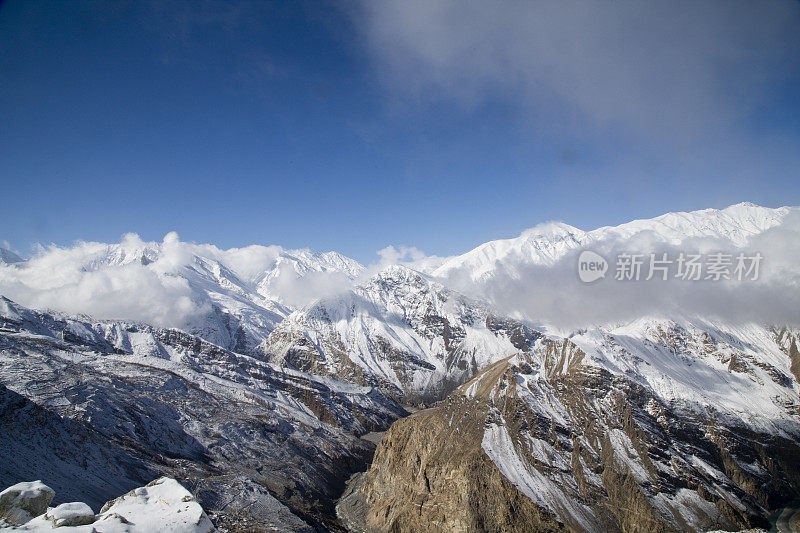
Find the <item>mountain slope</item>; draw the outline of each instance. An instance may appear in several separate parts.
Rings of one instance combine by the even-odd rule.
[[[385,428],[405,411],[377,390],[279,368],[247,355],[236,354],[180,331],[119,322],[94,321],[28,310],[4,298],[0,302],[0,383],[10,404],[23,407],[4,409],[3,416],[16,429],[0,433],[4,458],[0,484],[9,485],[24,479],[50,479],[63,498],[100,503],[121,491],[152,480],[157,472],[176,477],[194,492],[213,516],[224,510],[221,520],[240,525],[278,513],[299,515],[309,522],[334,523],[332,502],[346,478],[370,456],[373,445],[357,436]],[[120,472],[111,482],[100,478],[114,472]]]
[[[609,281],[596,299],[598,325],[556,326],[527,309],[569,312],[588,306],[588,286],[579,283],[565,259],[581,247],[640,242],[678,243],[692,237],[722,239],[737,246],[784,222],[797,208],[766,209],[742,203],[726,209],[679,213],[586,232],[558,222],[540,226],[515,239],[491,242],[446,263],[432,275],[395,265],[362,282],[364,267],[340,255],[257,247],[225,251],[166,238],[163,243],[146,243],[130,238],[117,245],[86,243],[20,263],[0,264],[0,288],[68,306],[86,301],[118,318],[109,320],[26,309],[6,299],[0,300],[0,383],[5,408],[0,413],[18,437],[0,436],[5,450],[32,458],[23,462],[9,459],[1,475],[34,480],[37,468],[47,469],[61,486],[95,500],[163,474],[174,476],[197,494],[214,519],[240,527],[275,515],[300,528],[308,524],[338,527],[332,506],[346,478],[370,457],[373,446],[359,436],[384,429],[405,413],[397,403],[445,401],[394,424],[383,440],[360,490],[366,514],[355,522],[396,530],[529,530],[627,531],[638,528],[667,531],[764,526],[768,513],[799,496],[800,388],[800,332],[741,317],[733,307],[752,307],[762,285],[728,285],[730,307],[711,317],[680,306],[635,308],[622,318],[610,312],[627,305],[620,286]],[[798,278],[791,257],[797,243],[782,229],[768,234],[784,239],[768,257],[777,267],[765,281],[768,306],[783,294],[793,299]],[[480,288],[499,279],[494,288],[517,300],[544,301],[547,306],[510,308],[515,320],[467,294],[490,294]],[[660,302],[644,283],[626,285],[630,297]],[[564,270],[577,287],[570,295],[564,278],[547,274]],[[115,482],[96,480],[108,465]],[[701,295],[706,286],[686,284],[683,288]],[[531,329],[532,319],[549,329]]]
[[[691,531],[766,526],[769,513],[800,497],[800,404],[797,397],[800,384],[788,376],[789,356],[771,360],[781,352],[774,338],[769,357],[758,357],[719,331],[690,334],[667,324],[650,324],[639,332],[656,327],[648,341],[658,350],[636,350],[628,340],[596,339],[590,355],[570,340],[541,339],[531,353],[515,355],[489,367],[434,408],[421,411],[394,424],[380,444],[360,491],[367,507],[366,523],[379,530],[414,531],[484,530],[489,531],[628,531],[643,527],[650,531]],[[709,396],[681,397],[649,373],[616,367],[615,354],[602,358],[607,349],[643,366],[656,364],[658,358],[672,354],[672,377],[681,376],[681,382],[710,385]],[[717,390],[712,373],[739,383],[711,402]],[[737,404],[751,404],[749,411],[737,411]],[[579,342],[586,348],[590,343],[586,336]]]

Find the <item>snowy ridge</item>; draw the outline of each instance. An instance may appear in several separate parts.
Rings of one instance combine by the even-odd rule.
[[[444,392],[448,385],[462,382],[479,369],[500,358],[528,348],[537,334],[520,323],[495,316],[488,307],[448,289],[418,272],[402,266],[390,266],[363,284],[342,295],[321,300],[293,314],[277,327],[262,348],[276,362],[317,373],[339,376],[355,381],[383,386],[410,397],[437,396]]]
[[[800,385],[793,375],[788,349],[781,345],[778,330],[758,324],[732,324],[712,323],[698,319],[687,320],[641,319],[612,329],[589,329],[573,336],[569,339],[586,354],[583,364],[595,366],[632,379],[651,390],[664,402],[707,412],[712,410],[755,428],[767,428],[770,433],[787,435],[784,421],[795,423],[800,415]]]
[[[468,277],[474,281],[486,280],[497,268],[513,274],[518,265],[551,265],[571,250],[610,239],[630,239],[638,234],[651,233],[662,242],[677,244],[685,239],[693,237],[727,238],[736,246],[743,246],[749,238],[779,224],[791,210],[797,208],[783,207],[774,209],[762,207],[749,203],[740,203],[721,210],[707,209],[698,211],[669,213],[652,219],[637,220],[614,227],[603,227],[590,231],[584,231],[561,222],[549,222],[524,231],[518,238],[490,241],[464,254],[451,258],[430,273],[434,276],[447,279]]]

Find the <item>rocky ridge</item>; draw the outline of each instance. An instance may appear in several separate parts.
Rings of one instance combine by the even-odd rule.
[[[427,402],[439,400],[482,368],[500,358],[530,347],[541,334],[519,321],[497,315],[486,305],[449,289],[421,273],[402,266],[391,266],[342,295],[320,300],[292,314],[275,329],[260,348],[276,364],[316,374],[335,376],[359,384],[378,387],[399,400],[410,403]]]

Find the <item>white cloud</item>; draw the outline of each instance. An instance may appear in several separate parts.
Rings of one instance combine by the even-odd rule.
[[[784,218],[783,223],[752,238],[743,249],[723,239],[690,238],[678,244],[664,241],[652,232],[641,232],[632,238],[613,238],[589,247],[612,262],[607,278],[588,285],[579,281],[576,269],[579,248],[549,266],[509,264],[486,282],[477,285],[467,277],[447,279],[448,284],[465,293],[488,299],[502,312],[569,329],[624,321],[646,316],[694,315],[773,324],[800,325],[800,214],[796,209]],[[134,234],[126,234],[117,245],[80,241],[69,247],[43,246],[24,264],[0,265],[0,294],[33,308],[50,308],[74,314],[86,314],[99,318],[136,320],[162,326],[184,328],[212,310],[204,279],[194,271],[197,256],[216,261],[233,272],[251,290],[269,273],[264,286],[271,296],[295,308],[351,288],[353,280],[342,272],[303,271],[279,246],[253,246],[223,250],[211,245],[182,242],[174,231],[159,242],[145,242]],[[717,251],[761,253],[764,258],[759,281],[731,282],[687,282],[682,280],[623,282],[613,280],[615,258],[620,252],[667,253],[674,258],[680,251],[707,253]],[[428,273],[445,259],[427,255],[415,247],[389,246],[378,252],[380,260],[366,270],[365,277],[393,264],[402,264]],[[555,227],[552,223],[536,231]]]
[[[283,249],[279,246],[268,246],[253,245],[241,248],[233,248],[226,250],[220,250],[215,247],[208,246],[209,250],[213,250],[213,252],[219,260],[239,276],[243,281],[251,281],[271,267],[279,256]]]
[[[187,328],[212,310],[212,292],[231,290],[234,298],[241,297],[251,301],[245,305],[260,306],[262,296],[297,308],[317,299],[349,289],[353,282],[347,274],[331,269],[323,271],[307,270],[310,253],[306,250],[286,251],[278,246],[251,246],[223,250],[213,245],[182,242],[176,232],[169,232],[160,242],[146,242],[134,233],[125,234],[119,243],[77,242],[69,247],[41,246],[28,262],[17,265],[0,265],[0,294],[31,308],[48,308],[72,314],[86,314],[97,318],[133,320],[169,327]],[[208,261],[208,266],[197,265],[198,258]],[[228,269],[236,277],[231,277],[224,269]]]
[[[388,266],[398,264],[426,273],[431,272],[448,258],[434,255],[427,255],[422,251],[415,247],[410,247],[401,245],[397,248],[390,245],[376,252],[380,259],[376,264],[371,265],[367,270],[370,275],[375,273]]]
[[[185,279],[167,273],[174,268],[175,256],[169,253],[156,265],[145,266],[140,262],[130,261],[130,254],[135,247],[144,248],[136,235],[129,234],[114,248],[115,254],[109,254],[113,247],[101,243],[79,242],[68,248],[53,246],[41,247],[35,256],[21,266],[0,266],[0,293],[26,306],[37,308],[49,308],[73,314],[87,314],[100,318],[136,320],[166,326],[182,327],[192,318],[209,311],[210,304],[192,291]],[[119,262],[109,262],[109,258],[118,258]]]
[[[284,262],[278,269],[277,275],[272,278],[269,287],[271,293],[279,298],[285,303],[296,308],[310,303],[315,299],[328,297],[345,291],[352,287],[354,281],[342,272],[326,272],[310,271],[300,277],[290,264]]]

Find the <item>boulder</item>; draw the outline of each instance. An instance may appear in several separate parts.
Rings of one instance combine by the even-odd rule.
[[[91,508],[86,503],[80,502],[72,502],[68,503],[64,503],[47,511],[45,518],[53,523],[55,527],[70,526],[79,526],[91,524],[95,521],[95,515]]]
[[[55,495],[55,491],[38,480],[31,482],[20,482],[0,492],[0,519],[11,525],[21,525],[46,512]]]

